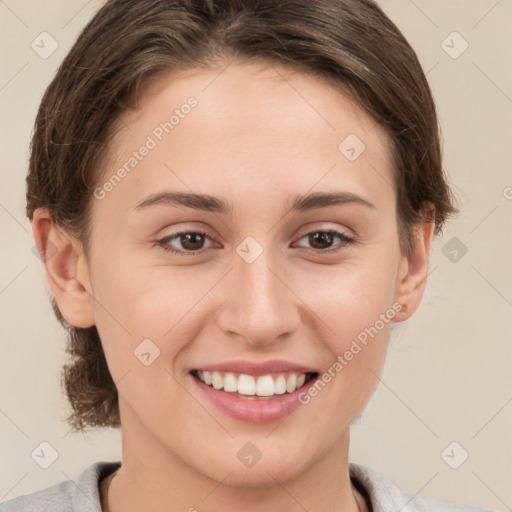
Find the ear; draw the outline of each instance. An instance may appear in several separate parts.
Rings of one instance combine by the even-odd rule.
[[[397,322],[401,322],[407,319],[416,311],[420,304],[425,290],[428,272],[429,256],[430,247],[434,230],[434,219],[430,222],[426,222],[418,224],[414,227],[413,235],[412,250],[409,256],[403,256],[398,273],[395,301],[401,304],[403,309],[398,312],[393,319],[393,323]]]
[[[62,232],[52,219],[49,211],[45,208],[38,208],[34,213],[32,224],[33,235],[39,252],[40,258],[44,265],[47,277],[60,311],[65,320],[73,326],[85,328],[95,325],[92,304],[92,296],[89,292],[90,288],[88,268],[85,256],[78,241]]]

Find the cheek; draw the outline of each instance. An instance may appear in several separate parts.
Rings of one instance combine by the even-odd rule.
[[[198,336],[219,309],[237,303],[237,298],[232,296],[229,276],[222,281],[226,268],[207,264],[175,266],[155,265],[116,253],[112,244],[111,249],[98,256],[94,270],[94,290],[96,322],[107,356],[116,366],[111,369],[113,376],[122,376],[136,360],[133,353],[144,340],[149,339],[157,348],[163,360],[172,365],[176,355]],[[394,261],[392,251],[381,253],[375,247],[366,249],[366,257],[348,257],[337,265],[308,262],[293,263],[278,272],[292,292],[286,297],[305,312],[304,323],[298,330],[311,329],[306,336],[312,340],[322,340],[322,350],[327,349],[333,361],[350,349],[353,340],[364,338],[365,329],[371,328],[383,313],[391,307],[394,294]],[[390,324],[380,329],[378,335],[366,338],[372,341],[354,360],[378,363],[384,352],[384,341],[378,344],[374,341],[387,339]],[[116,352],[115,356],[110,357],[110,352]]]
[[[133,259],[117,257],[113,254],[109,261],[123,261],[123,266],[106,263],[98,266],[94,275],[93,289],[96,326],[100,335],[109,366],[114,379],[121,377],[132,367],[139,371],[142,365],[136,356],[150,352],[149,359],[161,364],[165,363],[171,371],[174,358],[198,333],[201,327],[200,322],[193,322],[201,308],[195,308],[201,300],[218,280],[218,276],[206,271],[193,270],[192,267],[172,268],[162,266],[150,268]]]
[[[379,319],[381,315],[391,308],[395,294],[396,262],[390,255],[382,254],[369,260],[351,260],[339,265],[319,267],[308,275],[306,271],[299,272],[290,287],[322,322],[322,329],[332,341],[332,348],[338,352],[346,347],[346,342],[356,337],[366,328],[371,326]]]
[[[323,369],[328,390],[336,394],[332,399],[337,401],[339,396],[355,403],[368,398],[375,388],[385,360],[392,321],[396,314],[393,304],[395,294],[396,262],[391,253],[381,254],[370,261],[360,261],[346,265],[326,267],[316,274],[314,280],[307,286],[305,280],[296,279],[294,286],[298,294],[315,314],[317,321],[313,327],[312,339],[320,339],[329,356]]]
[[[187,290],[182,283],[173,281],[163,268],[148,268],[147,263],[133,256],[115,252],[115,244],[105,248],[105,252],[96,254],[96,263],[94,267],[92,284],[94,296],[94,303],[97,328],[110,336],[152,337],[159,338],[172,325],[172,321],[183,305],[183,301],[177,299],[182,290],[186,295]]]

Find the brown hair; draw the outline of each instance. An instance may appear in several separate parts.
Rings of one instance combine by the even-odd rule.
[[[226,57],[281,63],[324,78],[349,95],[387,131],[392,142],[397,202],[398,229],[402,254],[410,254],[413,225],[426,220],[435,220],[435,234],[439,234],[447,216],[457,212],[442,166],[440,135],[435,106],[428,83],[415,53],[396,26],[373,0],[109,0],[83,30],[44,94],[35,123],[27,182],[27,215],[32,222],[35,208],[47,207],[55,224],[80,241],[87,255],[93,190],[100,181],[121,113],[137,107],[141,95],[157,78],[173,70],[213,67],[215,62]],[[62,382],[73,411],[66,421],[76,430],[100,426],[120,427],[117,390],[109,371],[96,327],[79,328],[66,323],[52,297],[52,305],[58,319],[68,332],[68,351],[74,360],[63,368]],[[422,211],[431,202],[435,210]]]

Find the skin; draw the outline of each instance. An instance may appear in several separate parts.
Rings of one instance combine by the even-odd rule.
[[[37,210],[33,224],[34,239],[57,246],[57,253],[45,263],[48,278],[64,318],[77,327],[97,326],[110,370],[118,389],[122,427],[123,465],[109,487],[108,506],[112,512],[145,510],[256,511],[267,510],[294,511],[368,510],[360,495],[351,488],[348,470],[350,426],[372,397],[384,364],[391,325],[406,320],[417,309],[424,291],[433,223],[417,225],[411,256],[400,254],[389,143],[387,133],[344,94],[320,79],[282,66],[232,61],[220,74],[218,68],[175,72],[158,81],[145,94],[139,109],[123,116],[123,127],[112,142],[113,153],[105,175],[107,180],[172,112],[193,95],[199,103],[103,200],[93,199],[91,249],[87,258],[78,242],[55,227],[45,210]],[[261,361],[280,358],[326,371],[365,328],[373,325],[396,302],[405,306],[318,395],[277,424],[250,425],[222,414],[203,397],[189,374],[190,369],[234,359]],[[210,194],[232,204],[232,213],[227,215],[162,204],[135,211],[134,206],[148,195],[166,190]],[[295,195],[333,190],[354,192],[374,204],[375,209],[354,203],[329,206],[306,212],[287,212]],[[205,250],[200,256],[167,254],[155,241],[180,231],[206,230],[209,237],[188,246],[177,238],[167,243],[178,250]],[[337,147],[350,134],[356,134],[367,148],[355,161],[349,161]],[[150,366],[143,365],[132,352],[147,337],[162,351]],[[248,264],[235,249],[249,235],[264,249],[256,260]],[[348,246],[335,237],[330,242],[310,240],[306,234],[333,228],[356,239]],[[247,468],[236,455],[249,440],[263,453],[257,465]],[[341,250],[327,255],[320,252],[338,246]]]

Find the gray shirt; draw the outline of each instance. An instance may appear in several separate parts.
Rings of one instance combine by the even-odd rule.
[[[120,467],[121,462],[109,462],[99,461],[85,468],[75,481],[69,480],[63,481],[50,487],[0,503],[0,512],[101,512],[99,484],[102,479]],[[490,510],[466,505],[459,505],[402,491],[391,482],[372,469],[362,465],[349,463],[349,474],[354,485],[361,493],[365,495],[372,508],[372,512],[491,512]]]

